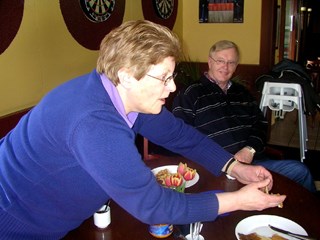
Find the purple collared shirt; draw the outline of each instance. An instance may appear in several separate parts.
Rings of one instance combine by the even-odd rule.
[[[204,72],[204,74],[207,78],[209,80],[213,83],[217,84],[219,87],[219,85],[215,79],[211,78],[209,74],[207,73],[209,72]],[[231,87],[232,83],[231,81],[228,81],[228,83],[225,89],[222,89],[225,94],[226,94],[228,89]]]
[[[131,112],[127,114],[125,112],[124,106],[121,98],[116,88],[110,80],[104,74],[100,74],[100,77],[102,81],[103,85],[109,96],[113,104],[118,112],[126,122],[129,127],[132,128],[138,116],[138,113],[136,112]]]

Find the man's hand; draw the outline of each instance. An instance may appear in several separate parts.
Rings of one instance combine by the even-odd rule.
[[[251,164],[254,155],[252,154],[248,148],[244,147],[233,156],[239,161],[244,163]]]
[[[258,182],[267,179],[271,180],[270,181],[268,185],[268,190],[271,190],[273,183],[273,181],[271,173],[263,167],[261,166],[256,166],[252,165],[244,164],[240,162],[236,162],[238,163],[233,167],[231,172],[230,175],[235,178],[240,182],[244,184],[249,184],[254,182]]]

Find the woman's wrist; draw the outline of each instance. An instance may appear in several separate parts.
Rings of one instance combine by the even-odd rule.
[[[238,191],[233,191],[235,192],[228,192],[218,193],[216,194],[219,204],[219,208],[218,213],[219,215],[235,211],[240,209],[239,203],[237,202],[238,196]]]
[[[231,173],[234,167],[238,162],[233,156],[226,164],[223,169],[223,173],[224,171],[227,175],[231,176]]]

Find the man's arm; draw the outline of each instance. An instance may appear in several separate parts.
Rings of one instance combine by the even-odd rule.
[[[252,96],[250,96],[251,100],[250,104],[251,106],[249,114],[253,117],[253,123],[248,140],[246,145],[247,149],[245,149],[250,151],[249,147],[253,148],[255,152],[254,153],[262,152],[264,150],[267,139],[267,137],[268,123],[260,109],[257,102],[256,101]],[[250,152],[253,153],[253,151]]]
[[[182,89],[174,99],[172,107],[172,113],[177,117],[181,119],[183,119],[184,122],[190,125],[194,126],[195,113],[194,112],[194,101],[196,101],[196,99],[191,98],[191,96],[186,97],[187,93],[185,89],[183,91]]]

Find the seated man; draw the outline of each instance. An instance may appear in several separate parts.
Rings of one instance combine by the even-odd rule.
[[[218,42],[212,46],[209,52],[208,63],[209,70],[200,77],[200,81],[191,85],[178,94],[174,100],[173,107],[173,111],[174,115],[181,118],[187,123],[204,133],[210,138],[214,140],[231,153],[234,154],[236,159],[242,162],[251,163],[263,166],[268,169],[283,175],[297,182],[312,192],[316,191],[314,183],[309,169],[302,163],[296,160],[271,160],[266,157],[264,153],[268,124],[259,108],[255,99],[243,85],[230,80],[236,69],[239,59],[239,50],[237,45],[230,41],[224,40]]]

